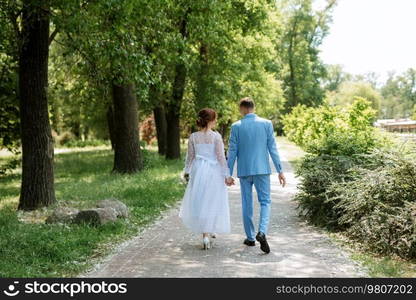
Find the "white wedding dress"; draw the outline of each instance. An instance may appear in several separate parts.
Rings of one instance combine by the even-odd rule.
[[[225,184],[225,178],[229,176],[229,171],[224,153],[224,146],[221,135],[211,130],[205,132],[200,131],[191,134],[188,143],[188,148],[184,172],[190,175],[190,179],[187,186],[181,206],[179,215],[186,227],[195,233],[226,233],[230,232],[230,220],[227,188]]]

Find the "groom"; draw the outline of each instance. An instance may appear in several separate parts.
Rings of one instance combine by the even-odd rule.
[[[228,166],[230,170],[230,174],[233,174],[235,160],[237,159],[237,175],[240,180],[244,229],[247,237],[244,242],[247,246],[255,246],[255,239],[260,243],[260,247],[263,252],[269,253],[270,249],[266,237],[269,219],[271,199],[270,194],[270,178],[271,170],[269,160],[269,153],[279,176],[279,182],[284,187],[286,183],[276,145],[273,127],[271,121],[258,117],[254,112],[255,104],[251,98],[244,98],[240,100],[240,112],[244,117],[240,120],[234,123],[231,128],[231,135],[229,140],[228,161]],[[252,191],[253,183],[257,192],[260,205],[260,212],[259,229],[256,237],[253,221],[253,206]],[[234,179],[230,178],[226,180],[226,184],[230,185],[234,184]]]

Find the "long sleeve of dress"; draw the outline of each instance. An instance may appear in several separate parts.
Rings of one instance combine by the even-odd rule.
[[[195,158],[195,146],[193,138],[193,135],[191,135],[188,140],[188,148],[185,163],[184,173],[187,174],[189,174],[192,166],[192,164]]]
[[[218,161],[221,166],[222,170],[223,170],[223,174],[225,177],[229,177],[231,175],[230,174],[227,162],[225,157],[224,146],[222,138],[220,134],[219,133],[215,139],[215,151],[217,158]]]

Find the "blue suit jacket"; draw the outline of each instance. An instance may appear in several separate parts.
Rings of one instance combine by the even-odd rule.
[[[269,153],[271,157],[277,172],[282,172],[281,164],[275,140],[273,126],[271,121],[259,117],[255,114],[251,113],[246,115],[243,119],[232,124],[231,131],[231,135],[229,140],[228,159],[228,166],[232,175],[236,158],[237,160],[237,176],[240,177],[254,175],[258,175],[271,174],[271,170],[269,160]]]

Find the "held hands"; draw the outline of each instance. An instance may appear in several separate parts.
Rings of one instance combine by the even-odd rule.
[[[279,182],[283,188],[284,186],[285,188],[286,183],[286,179],[283,172],[282,172],[278,174]]]
[[[225,178],[225,183],[227,186],[231,186],[235,184],[235,179],[233,177],[229,176],[230,177]]]
[[[228,187],[229,186],[235,185],[235,180],[234,178],[230,176],[230,177],[225,178],[225,183]],[[190,178],[190,175],[186,173],[183,176],[186,182],[188,183]]]
[[[286,179],[283,172],[282,172],[278,174],[279,182],[283,188],[286,184]],[[225,178],[225,183],[227,186],[231,186],[235,184],[235,180],[232,176]]]

